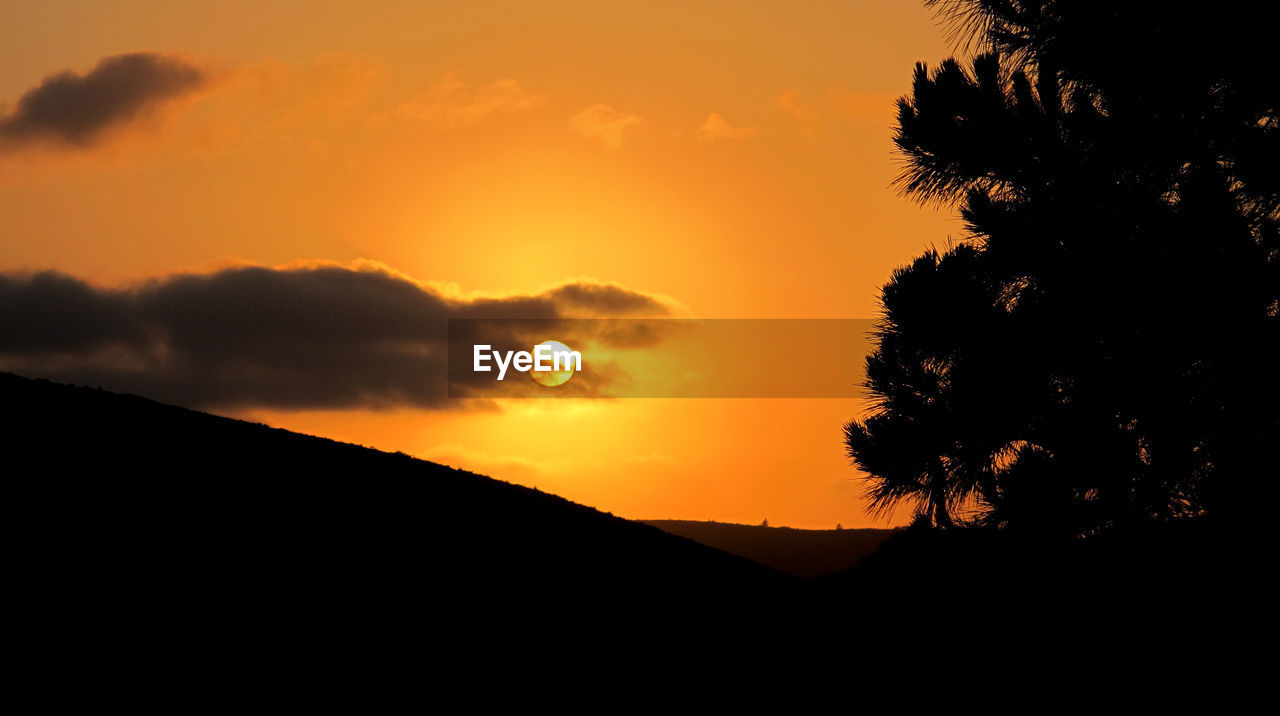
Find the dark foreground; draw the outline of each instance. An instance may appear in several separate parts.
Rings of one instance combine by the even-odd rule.
[[[153,690],[286,682],[297,677],[413,676],[447,680],[497,672],[697,681],[750,673],[852,685],[870,668],[946,669],[960,678],[1029,669],[1051,674],[1078,669],[1104,675],[1197,673],[1208,664],[1240,657],[1250,641],[1265,639],[1273,617],[1260,618],[1266,593],[1257,586],[1271,563],[1251,561],[1202,524],[1101,538],[1085,545],[1025,545],[995,534],[902,531],[853,571],[804,580],[636,522],[627,521],[548,494],[423,461],[100,391],[0,374],[6,507],[10,516],[9,625],[26,677],[67,676],[120,689],[144,678]]]

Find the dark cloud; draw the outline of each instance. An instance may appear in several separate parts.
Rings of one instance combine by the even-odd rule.
[[[573,324],[562,316],[658,316],[668,313],[665,305],[653,297],[615,285],[579,281],[530,295],[461,300],[381,270],[323,266],[289,269],[242,267],[207,274],[177,275],[122,289],[102,289],[56,272],[0,276],[0,370],[135,393],[190,406],[229,407],[329,408],[402,405],[433,408],[446,406],[449,319],[543,319],[532,322],[481,321],[460,323],[487,327],[475,340],[529,348],[529,335]],[[574,391],[588,396],[606,373],[570,381]]]
[[[646,313],[650,310],[651,296],[618,289],[617,285],[594,283],[569,283],[551,290],[548,295],[558,304],[566,306],[571,311],[579,310],[588,316],[597,315],[602,312],[621,314]]]
[[[131,53],[104,58],[88,74],[80,75],[67,71],[48,77],[36,87],[29,90],[19,99],[16,109],[0,119],[0,140],[9,145],[49,139],[77,146],[88,146],[109,128],[127,123],[158,103],[193,90],[207,81],[207,73],[174,57],[153,53]]]

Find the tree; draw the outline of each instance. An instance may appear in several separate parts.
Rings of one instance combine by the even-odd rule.
[[[1259,17],[1218,13],[1211,18],[1149,2],[954,0],[929,3],[950,21],[960,43],[981,50],[971,61],[948,59],[935,70],[917,64],[911,95],[900,100],[895,141],[907,162],[899,185],[909,197],[957,205],[968,234],[958,246],[927,253],[894,274],[883,290],[877,349],[867,358],[867,387],[877,401],[870,415],[845,425],[847,452],[865,473],[873,512],[907,504],[936,527],[983,524],[1056,535],[1081,534],[1135,522],[1233,513],[1272,475],[1267,444],[1277,437],[1277,304],[1280,294],[1280,84],[1267,78],[1248,34],[1268,25]]]

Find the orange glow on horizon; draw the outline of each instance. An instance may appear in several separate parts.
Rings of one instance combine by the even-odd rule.
[[[123,4],[21,3],[0,7],[0,114],[13,111],[23,94],[57,71],[87,72],[103,57],[137,51],[169,52],[208,70],[208,84],[108,131],[84,149],[41,145],[0,148],[0,272],[53,269],[105,286],[238,263],[280,267],[298,262],[373,263],[460,294],[523,294],[584,276],[664,298],[699,318],[864,318],[876,315],[878,290],[896,266],[961,229],[948,212],[919,207],[893,193],[892,100],[908,90],[913,63],[947,56],[943,33],[920,4],[883,1],[800,5],[772,1],[671,3],[501,2],[272,3],[131,1]],[[840,426],[863,408],[859,400],[632,399],[612,401],[501,401],[501,411],[245,409],[237,415],[300,431],[403,452],[539,488],[625,517],[713,520],[823,528],[885,525],[864,515],[857,475],[844,457]]]

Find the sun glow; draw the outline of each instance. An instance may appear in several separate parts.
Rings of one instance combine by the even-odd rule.
[[[561,356],[571,353],[571,349],[562,342],[549,340],[538,344],[535,348],[536,352],[545,355],[549,352],[552,357],[552,361],[543,361],[552,365],[553,370],[538,370],[536,361],[535,368],[530,371],[530,376],[533,380],[546,387],[555,387],[566,383],[574,374],[574,364]],[[539,346],[548,350],[538,351]]]

